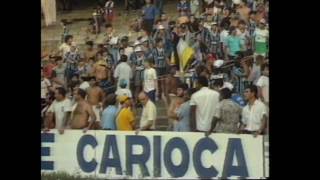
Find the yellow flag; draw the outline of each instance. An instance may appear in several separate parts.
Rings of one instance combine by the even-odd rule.
[[[179,58],[181,64],[183,69],[185,69],[186,65],[188,64],[195,52],[193,48],[192,48],[182,39],[180,39],[178,44],[177,46],[177,50]]]

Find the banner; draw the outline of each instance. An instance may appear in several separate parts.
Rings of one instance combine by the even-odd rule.
[[[50,132],[41,134],[41,171],[45,173],[60,171],[64,171],[71,174],[92,175],[102,178],[121,178],[125,177],[130,178],[180,178],[184,179],[189,178],[215,178],[220,177],[263,178],[264,170],[263,137],[259,136],[255,138],[251,135],[223,134],[212,134],[207,137],[203,133],[189,132],[179,132],[145,131],[135,135],[134,131],[107,131],[97,130],[84,133],[80,130],[65,130],[64,134],[60,135],[56,130],[51,130]]]

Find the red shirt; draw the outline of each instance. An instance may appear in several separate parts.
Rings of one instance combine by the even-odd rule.
[[[56,65],[50,63],[46,65],[43,69],[43,71],[44,77],[49,78],[47,79],[51,78],[53,70],[53,69],[55,66]]]

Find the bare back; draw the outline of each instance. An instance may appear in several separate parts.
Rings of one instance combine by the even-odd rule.
[[[164,87],[168,88],[168,92],[167,90],[168,94],[172,93],[170,94],[176,94],[177,90],[178,82],[179,81],[178,78],[170,76],[169,75],[166,81],[166,86]]]
[[[96,86],[91,88],[88,90],[88,93],[87,100],[89,104],[94,106],[99,104],[99,102],[102,102],[103,96],[103,91],[100,87]]]

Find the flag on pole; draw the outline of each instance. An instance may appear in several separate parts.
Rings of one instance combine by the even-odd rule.
[[[177,51],[180,63],[180,64],[182,67],[182,69],[185,69],[186,65],[188,64],[195,52],[194,49],[189,46],[186,41],[181,38],[180,38],[179,42],[177,46]]]

